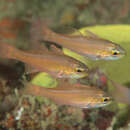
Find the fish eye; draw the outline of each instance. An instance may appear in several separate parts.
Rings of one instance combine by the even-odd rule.
[[[120,52],[116,50],[112,50],[112,55],[116,55],[120,54]]]
[[[105,102],[109,100],[107,99],[106,97],[104,100]]]
[[[110,100],[110,98],[106,97],[107,98],[103,98],[103,102],[106,102]]]
[[[76,72],[83,72],[85,70],[82,68],[76,68]]]

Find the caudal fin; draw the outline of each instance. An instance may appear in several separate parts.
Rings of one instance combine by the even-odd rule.
[[[54,32],[50,29],[48,28],[46,22],[45,22],[42,20],[36,20],[32,22],[31,28],[30,31],[31,29],[30,33],[30,37],[33,44],[34,42],[37,43],[37,42],[42,40],[46,41],[50,41],[50,43],[52,38],[55,34],[55,32]]]

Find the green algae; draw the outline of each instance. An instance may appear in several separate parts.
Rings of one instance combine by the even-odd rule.
[[[32,79],[31,83],[35,85],[43,86],[47,88],[55,88],[57,85],[57,81],[50,76],[49,74],[45,73],[40,73],[38,74]]]

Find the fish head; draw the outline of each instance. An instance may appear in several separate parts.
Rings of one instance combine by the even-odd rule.
[[[91,97],[91,102],[90,100],[88,104],[88,99],[85,100],[87,101],[86,104],[83,105],[82,108],[98,108],[103,107],[110,104],[112,102],[112,98],[108,96],[109,97],[104,96],[106,97],[93,97],[93,101]]]
[[[62,63],[61,66],[60,66],[57,68],[61,78],[71,78],[74,79],[72,78],[77,79],[84,77],[86,77],[88,74],[89,70],[87,66],[83,63],[73,58],[67,56],[64,58],[66,58],[65,62]]]
[[[74,63],[70,63],[68,67],[68,65],[64,65],[64,66],[58,68],[58,72],[57,77],[60,78],[68,78],[77,79],[82,78],[88,76],[88,70],[89,72],[88,67],[81,63],[76,64]]]
[[[64,67],[64,69],[61,69],[63,70],[58,73],[60,74],[59,78],[68,78],[77,79],[82,78],[88,76],[88,67],[82,63],[78,62],[79,63],[70,63],[69,66]]]
[[[109,97],[103,97],[99,98],[99,102],[96,103],[98,104],[95,104],[95,108],[103,107],[104,106],[108,105],[112,102],[112,98],[108,96]]]
[[[77,64],[73,63],[69,63],[69,65],[65,65],[65,64],[58,68],[58,70],[56,71],[57,75],[58,78],[68,78],[77,79],[82,78],[88,76],[88,67],[81,63]],[[57,72],[58,71],[58,74]]]
[[[78,64],[75,64],[71,67],[73,68],[71,74],[70,73],[71,77],[72,78],[78,79],[81,78],[88,76],[88,71],[89,71],[87,66],[82,63],[79,62]]]
[[[119,45],[115,44],[117,43],[112,43],[108,44],[110,43],[105,43],[104,46],[105,47],[97,52],[97,56],[95,56],[95,59],[98,60],[117,60],[124,56],[125,54],[126,56],[126,51]]]

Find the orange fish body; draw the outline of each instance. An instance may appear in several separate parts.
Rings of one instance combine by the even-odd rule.
[[[25,94],[30,94],[34,96],[41,96],[49,98],[57,103],[57,104],[62,105],[67,105],[82,108],[91,108],[102,107],[108,104],[111,100],[111,98],[107,96],[106,95],[104,92],[98,89],[90,87],[90,86],[81,85],[70,84],[65,82],[61,82],[57,88],[46,88],[39,86],[31,85],[31,84],[26,86],[25,90],[22,92]]]
[[[85,56],[91,59],[96,60],[102,59],[105,60],[114,60],[118,59],[124,55],[125,53],[124,49],[118,45],[110,41],[103,39],[102,39],[98,37],[94,34],[90,32],[90,34],[91,36],[86,37],[88,36],[76,35],[77,36],[73,35],[61,34],[56,33],[51,30],[45,25],[41,22],[43,21],[37,21],[32,24],[33,31],[37,33],[39,31],[40,31],[39,36],[39,38],[43,39],[43,40],[52,42],[57,43],[62,46],[76,52],[81,55]]]
[[[48,54],[44,54],[40,55],[41,54],[35,54],[22,51],[12,46],[5,43],[0,43],[0,56],[6,58],[18,60],[23,62],[35,68],[41,72],[45,72],[49,73],[54,76],[56,77],[73,78],[79,78],[86,75],[88,71],[87,67],[82,63],[81,63],[78,61],[67,56],[61,55],[57,55],[49,53]]]

